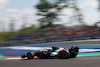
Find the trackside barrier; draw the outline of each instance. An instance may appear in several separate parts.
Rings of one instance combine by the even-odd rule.
[[[47,42],[54,42],[65,41],[70,41],[70,39],[54,39],[52,40],[47,40]]]
[[[18,45],[22,45],[26,43],[9,43],[7,44],[2,45],[5,46],[11,46]]]
[[[100,39],[100,36],[93,36],[95,37],[91,37],[91,39]]]
[[[41,41],[29,41],[25,42],[25,44],[29,44],[40,43],[46,43],[48,41],[44,40],[39,40]]]
[[[71,41],[74,40],[81,40],[92,39],[89,37],[82,37],[80,38],[72,38]]]
[[[54,42],[67,41],[82,40],[93,39],[100,39],[100,36],[94,36],[92,37],[84,37],[76,38],[72,38],[60,39],[48,39],[36,41],[22,41],[18,43],[0,43],[0,47],[5,46],[10,46],[17,45],[21,45],[30,44],[41,43]]]

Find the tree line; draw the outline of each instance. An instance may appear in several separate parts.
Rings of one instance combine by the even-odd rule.
[[[20,30],[16,31],[14,31],[14,25],[12,22],[10,25],[10,31],[8,32],[0,32],[0,41],[3,41],[13,37],[17,35],[24,34],[28,34],[40,32],[44,32],[40,29],[48,28],[46,27],[52,27],[59,26],[59,24],[54,24],[54,22],[58,22],[62,19],[58,17],[60,16],[64,16],[65,15],[61,13],[62,10],[66,8],[70,8],[74,10],[73,11],[76,13],[74,14],[73,15],[73,16],[77,21],[78,22],[82,25],[86,24],[84,22],[84,17],[81,11],[81,10],[78,5],[78,1],[76,0],[39,0],[39,3],[35,6],[38,12],[36,15],[43,17],[37,20],[41,23],[39,25],[41,26],[38,28],[34,25],[29,26],[31,27],[27,27],[23,26]],[[100,3],[98,9],[100,12]],[[98,1],[99,4],[100,2],[100,0],[96,0]],[[62,23],[60,26],[64,26]]]

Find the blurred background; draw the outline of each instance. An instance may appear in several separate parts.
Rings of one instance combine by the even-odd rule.
[[[96,39],[100,38],[100,0],[0,0],[0,46],[17,45],[25,44],[42,43],[49,42],[64,41],[77,40],[92,39]]]

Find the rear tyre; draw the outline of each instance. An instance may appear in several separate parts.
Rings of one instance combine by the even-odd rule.
[[[62,51],[61,54],[60,59],[65,59],[69,58],[69,53],[65,51]]]
[[[28,52],[27,55],[28,60],[29,59],[33,59],[34,57],[34,53],[32,52]]]

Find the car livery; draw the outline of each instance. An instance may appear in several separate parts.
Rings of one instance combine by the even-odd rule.
[[[57,47],[52,47],[52,49],[48,49],[38,50],[38,51],[34,53],[32,52],[28,52],[26,56],[25,54],[20,57],[23,58],[27,57],[29,59],[33,59],[35,55],[36,56],[40,59],[41,59],[54,58],[52,59],[57,58],[63,59],[72,58],[76,57],[79,51],[79,48],[77,47],[73,47],[72,45],[72,47],[68,49],[69,48],[65,49],[67,48]]]

